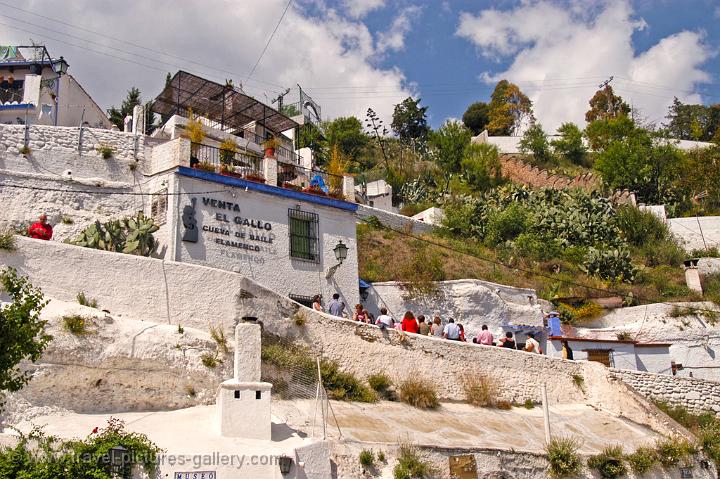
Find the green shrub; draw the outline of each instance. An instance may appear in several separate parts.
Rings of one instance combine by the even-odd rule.
[[[110,146],[102,143],[97,146],[97,150],[101,155],[103,159],[108,159],[112,157],[114,153],[114,149]]]
[[[504,210],[499,210],[491,214],[488,219],[487,232],[485,239],[485,243],[489,246],[495,246],[501,243],[515,239],[527,229],[530,221],[530,217],[529,213],[524,207],[517,203],[513,203]]]
[[[377,373],[368,377],[368,383],[371,388],[378,393],[382,393],[392,386],[392,382],[390,378],[386,374],[382,373]]]
[[[214,340],[217,345],[219,351],[220,351],[224,354],[228,354],[229,352],[228,342],[223,329],[222,326],[215,327],[214,325],[210,325],[209,331],[212,339]]]
[[[526,399],[523,404],[523,408],[524,407],[529,410],[532,409],[534,409],[535,405],[534,402],[530,399]]]
[[[209,352],[206,352],[201,355],[201,361],[203,365],[211,369],[217,367],[220,361],[219,360],[216,355]]]
[[[24,145],[19,149],[20,154],[25,155],[29,155],[32,151],[30,147],[26,145]]]
[[[400,286],[403,291],[403,296],[412,299],[422,299],[435,297],[438,293],[438,287],[437,282],[445,279],[445,275],[443,265],[443,261],[441,255],[431,248],[423,247],[418,250],[408,261],[400,266],[397,274],[403,281]]]
[[[153,219],[145,216],[141,211],[135,215],[102,223],[97,221],[86,228],[76,237],[68,241],[68,243],[90,248],[136,255],[149,256],[155,253],[159,244],[152,234],[159,230]]]
[[[74,224],[74,222],[73,218],[67,215],[63,215],[61,219],[62,224],[66,225],[70,225]]]
[[[584,262],[581,267],[589,276],[596,276],[602,279],[612,281],[620,281],[629,283],[633,283],[637,273],[637,269],[632,263],[630,253],[624,249],[600,250],[592,247],[589,248]]]
[[[69,332],[80,337],[89,333],[88,326],[89,319],[80,315],[74,314],[72,315],[67,315],[62,317],[63,325],[64,329]]]
[[[410,444],[401,444],[397,460],[399,460],[393,471],[393,479],[423,479],[430,478],[436,472],[430,463],[423,461],[420,457],[418,449],[414,446]]]
[[[325,360],[321,360],[321,373],[323,382],[323,386],[327,389],[328,395],[331,399],[340,400],[366,402],[375,402],[378,398],[374,391],[364,385],[353,375],[346,372],[340,371],[339,367],[336,362]]]
[[[302,327],[305,325],[307,320],[304,313],[300,311],[297,311],[293,316],[293,321],[297,327]]]
[[[365,468],[369,469],[374,467],[375,463],[375,456],[372,450],[363,449],[359,455],[359,461],[361,465]]]
[[[671,237],[668,226],[656,215],[648,211],[642,211],[636,207],[631,205],[623,205],[617,209],[617,213],[616,220],[624,238],[632,245],[637,246],[642,246],[646,244],[659,242],[667,239]]]
[[[85,306],[98,309],[97,308],[98,304],[96,300],[92,298],[88,298],[85,294],[84,292],[80,292],[76,295],[76,299],[79,304]]]
[[[551,477],[560,479],[572,476],[580,472],[582,466],[580,457],[578,453],[580,446],[578,442],[574,438],[568,437],[555,437],[545,446],[545,450],[549,464],[549,473]]]
[[[497,387],[490,379],[490,378],[476,374],[471,374],[464,379],[463,384],[466,400],[468,403],[478,407],[491,407],[496,406],[498,399]]]
[[[666,468],[678,464],[681,460],[685,459],[696,452],[696,447],[684,438],[674,437],[656,441],[656,450],[659,462]]]
[[[649,471],[654,465],[658,463],[658,458],[657,453],[653,448],[647,447],[639,447],[635,452],[630,454],[625,457],[634,473],[641,475]]]
[[[687,254],[674,240],[665,240],[652,243],[648,243],[639,248],[639,252],[645,259],[645,266],[654,267],[665,265],[676,267],[680,266],[686,258]]]
[[[7,231],[0,234],[0,250],[11,251],[16,250],[15,240],[13,231]]]
[[[623,461],[623,452],[621,446],[617,445],[615,446],[608,446],[603,449],[601,453],[588,458],[587,463],[589,468],[597,470],[602,478],[607,479],[613,479],[626,475],[627,469]]]
[[[720,249],[715,246],[705,249],[695,249],[690,252],[690,257],[695,258],[720,258]]]
[[[386,457],[384,452],[383,451],[379,451],[377,454],[377,458],[379,462],[384,463],[386,462]]]
[[[404,402],[420,409],[436,409],[440,404],[437,395],[436,388],[434,384],[416,375],[414,375],[399,384],[399,399]]]

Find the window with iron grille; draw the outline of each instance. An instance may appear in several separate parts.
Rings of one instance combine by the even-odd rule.
[[[292,208],[288,210],[288,219],[290,242],[290,257],[292,258],[319,263],[318,232],[319,217],[316,213],[308,212]]]
[[[166,223],[168,200],[167,193],[167,189],[163,189],[156,194],[152,196],[151,209],[151,217],[155,222],[158,226],[162,225]]]

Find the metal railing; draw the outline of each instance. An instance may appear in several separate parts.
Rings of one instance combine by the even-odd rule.
[[[278,186],[310,192],[317,194],[325,194],[331,196],[342,196],[343,192],[343,176],[335,175],[320,171],[307,169],[297,165],[278,163]]]
[[[212,146],[195,143],[191,143],[191,167],[208,170],[212,170],[216,172],[252,179],[264,178],[262,166],[262,159],[242,152],[234,152],[230,150],[225,150]]]
[[[299,164],[299,157],[296,152],[287,148],[281,146],[276,149],[276,154],[278,161],[288,163]]]

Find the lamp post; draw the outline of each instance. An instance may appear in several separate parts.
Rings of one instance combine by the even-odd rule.
[[[52,61],[52,65],[53,69],[58,75],[62,75],[66,74],[68,69],[69,65],[65,60],[63,56],[60,57],[60,58]]]
[[[112,474],[121,477],[122,473],[127,462],[129,462],[128,453],[128,449],[120,445],[114,447],[109,450],[109,455]]]
[[[329,269],[326,275],[326,280],[332,277],[337,269],[342,265],[343,261],[347,258],[348,248],[341,240],[339,242],[333,249],[336,259],[338,263]]]
[[[291,457],[283,455],[278,458],[278,462],[280,471],[282,475],[287,475],[290,471],[293,463],[293,459]]]

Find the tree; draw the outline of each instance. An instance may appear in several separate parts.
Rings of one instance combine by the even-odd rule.
[[[23,360],[37,361],[52,337],[45,333],[46,321],[40,319],[40,313],[47,303],[44,299],[41,290],[33,286],[26,277],[19,277],[14,269],[10,268],[0,272],[0,284],[13,302],[0,308],[0,391],[19,391],[30,379],[30,373],[18,370],[17,366]]]
[[[472,134],[468,129],[459,122],[448,120],[436,131],[430,133],[429,144],[434,158],[436,162],[445,172],[452,173],[456,173],[460,172],[463,153],[466,147],[470,142]]]
[[[489,122],[489,105],[484,102],[475,102],[469,106],[463,115],[462,120],[463,124],[469,129],[471,130],[474,135],[478,135],[484,130],[485,130]]]
[[[133,86],[127,93],[126,99],[122,103],[120,109],[118,109],[114,106],[107,110],[109,120],[121,130],[124,128],[124,118],[128,115],[132,115],[134,107],[142,104],[140,90]]]
[[[588,123],[601,119],[616,118],[620,116],[627,116],[630,112],[630,107],[619,95],[615,95],[611,86],[607,85],[602,89],[597,91],[589,102],[590,108],[586,113],[585,118]]]
[[[720,104],[708,106],[697,104],[684,104],[675,98],[672,105],[670,106],[666,117],[669,121],[667,124],[663,125],[671,138],[700,141],[712,141],[717,136],[720,125]]]
[[[566,160],[577,165],[583,165],[587,154],[587,149],[583,142],[583,135],[578,126],[573,123],[568,122],[562,124],[557,131],[561,138],[556,139],[551,142],[554,152]]]
[[[485,144],[474,144],[470,143],[465,149],[461,165],[462,169],[463,175],[468,185],[476,191],[486,191],[499,184],[502,180],[501,168],[498,149],[495,145]]]
[[[691,201],[698,204],[698,213],[715,212],[720,208],[720,145],[705,149],[696,149],[684,152],[684,158],[682,163],[681,172],[677,177],[678,185]]]
[[[369,143],[369,139],[363,130],[362,122],[352,115],[351,117],[340,117],[323,125],[324,135],[327,140],[327,151],[331,153],[336,147],[340,155],[351,161],[357,162]]]
[[[620,116],[618,117],[598,120],[594,121],[587,126],[585,131],[585,135],[588,139],[589,144],[592,149],[596,151],[605,149],[608,145],[614,141],[621,140],[632,134],[637,127],[633,121],[628,116]]]
[[[531,100],[520,90],[518,86],[505,80],[501,80],[496,86],[491,97],[491,101],[489,105],[489,121],[487,128],[489,133],[496,136],[517,135],[526,122],[533,122],[534,118]]]
[[[395,104],[392,120],[391,127],[401,140],[407,143],[415,142],[423,147],[427,139],[430,129],[427,124],[426,113],[428,106],[420,107],[419,104],[421,100],[408,97],[399,104]]]
[[[519,148],[522,153],[531,153],[536,163],[544,164],[550,162],[552,159],[552,154],[546,134],[539,123],[536,123],[526,130],[519,143]]]

